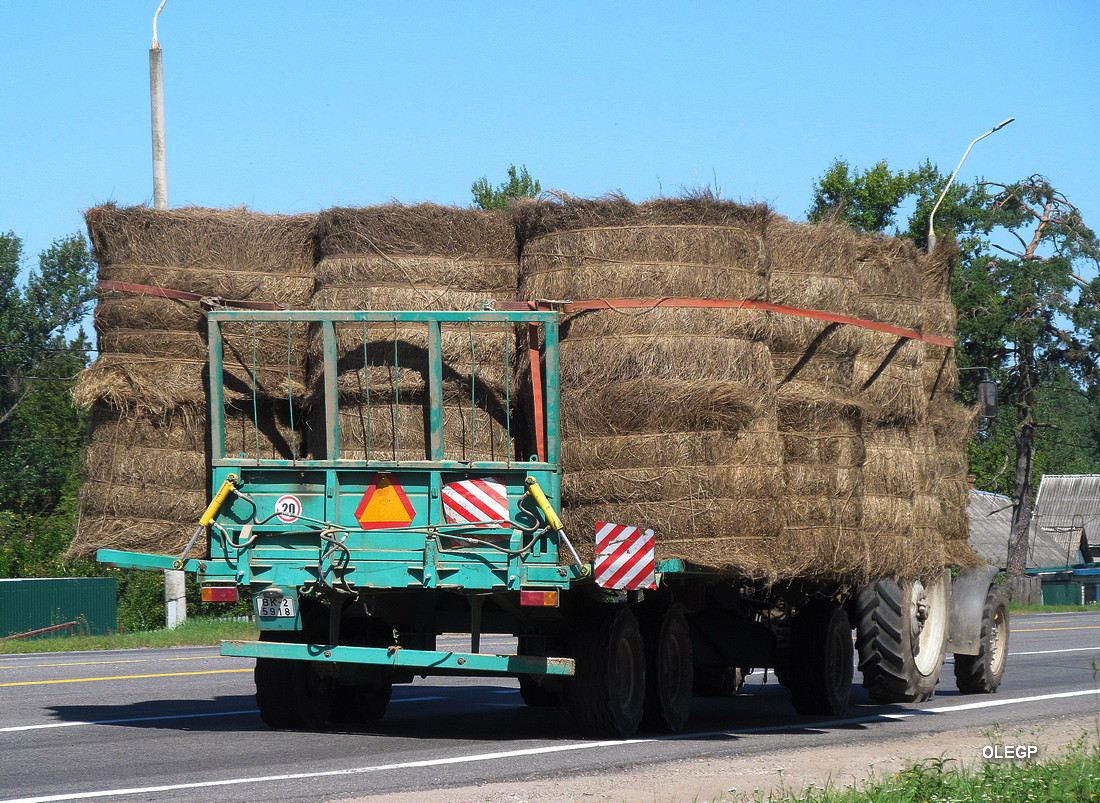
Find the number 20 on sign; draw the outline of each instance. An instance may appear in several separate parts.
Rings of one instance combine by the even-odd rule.
[[[294,495],[288,494],[280,497],[275,504],[275,513],[278,520],[284,523],[293,523],[297,521],[299,516],[302,512],[302,504],[300,499]]]

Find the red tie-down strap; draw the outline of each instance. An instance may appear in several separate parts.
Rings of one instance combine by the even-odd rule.
[[[554,310],[566,313],[604,309],[610,310],[649,309],[663,307],[745,309],[755,309],[849,325],[881,332],[899,337],[947,347],[954,347],[954,341],[949,338],[922,333],[918,331],[830,312],[793,307],[768,302],[740,299],[659,298],[655,299],[596,299],[569,301],[497,302],[495,308],[503,310]]]
[[[275,302],[264,302],[226,299],[216,296],[206,296],[195,293],[167,288],[124,282],[101,280],[98,284],[98,288],[102,290],[112,290],[161,297],[169,299],[198,302],[207,308],[230,307],[263,311],[277,311],[286,307]]]

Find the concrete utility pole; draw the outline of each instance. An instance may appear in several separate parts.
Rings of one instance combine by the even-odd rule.
[[[168,209],[166,145],[164,109],[162,54],[157,35],[157,19],[167,0],[162,0],[154,16],[152,44],[149,53],[153,173],[154,181],[154,208],[159,209]]]
[[[168,210],[168,195],[162,52],[158,39],[157,24],[161,11],[168,0],[161,0],[154,17],[152,42],[149,53],[152,147],[154,196],[154,209]],[[172,630],[187,620],[185,584],[185,574],[181,571],[164,571],[165,626]]]

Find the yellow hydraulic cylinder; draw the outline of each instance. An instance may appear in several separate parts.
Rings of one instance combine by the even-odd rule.
[[[184,550],[179,559],[174,561],[173,566],[177,571],[183,568],[186,556],[204,531],[213,521],[225,500],[235,489],[238,481],[237,475],[232,473],[227,475],[225,480],[210,502],[199,521],[199,525]]]
[[[588,575],[588,567],[581,560],[578,554],[564,532],[564,525],[534,477],[527,477],[525,481],[527,490],[544,516],[550,528],[554,530],[561,541],[567,548],[583,575]]]
[[[213,521],[225,500],[228,496],[235,488],[238,479],[236,474],[229,474],[209,504],[199,521],[199,526],[204,527],[209,526]]]

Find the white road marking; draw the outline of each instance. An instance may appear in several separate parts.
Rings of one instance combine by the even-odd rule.
[[[177,719],[211,717],[259,713],[257,708],[247,710],[209,712],[112,719],[108,720],[58,722],[30,725],[4,727],[0,729],[0,733],[47,729],[88,725],[108,725],[133,722],[169,720]],[[440,696],[424,696],[409,698],[393,698],[389,704],[443,700],[447,698]]]
[[[842,719],[703,733],[680,734],[662,737],[589,742],[477,754],[326,771],[250,777],[145,787],[116,789],[12,799],[0,803],[52,803],[60,801],[198,789],[282,781],[358,775],[369,773],[405,769],[433,767],[575,751],[705,737],[726,736],[823,728],[952,712],[1093,695],[1100,695],[1100,691],[1089,689],[1019,698],[994,700]]]
[[[1020,655],[1041,655],[1051,653],[1059,653],[1085,651],[1095,651],[1100,652],[1100,646],[1093,647],[1067,648],[1061,649],[1033,651],[1024,651],[1018,652],[1010,650],[1009,655],[1013,656]]]

